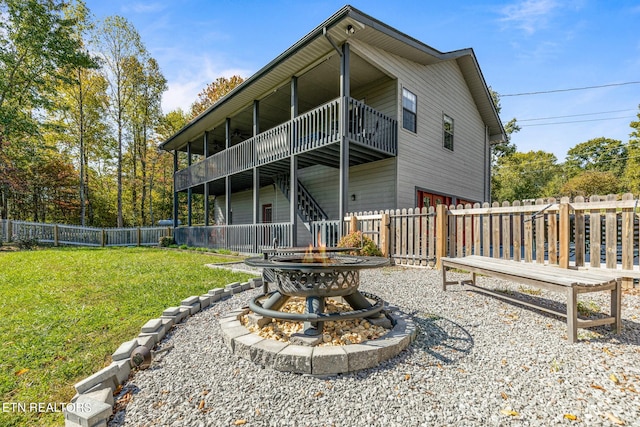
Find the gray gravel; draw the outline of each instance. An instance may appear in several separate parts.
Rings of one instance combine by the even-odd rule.
[[[623,333],[614,336],[606,327],[579,330],[579,343],[570,345],[566,339],[566,323],[562,319],[453,286],[443,293],[439,271],[396,267],[361,272],[361,289],[374,293],[412,316],[419,328],[417,341],[400,355],[376,368],[345,375],[322,378],[283,373],[263,368],[233,355],[223,343],[217,318],[231,309],[245,305],[259,290],[248,291],[216,304],[175,327],[160,346],[174,348],[159,355],[150,369],[136,373],[117,399],[129,394],[130,402],[113,417],[110,426],[531,426],[575,425],[592,426],[640,426],[640,295],[625,293],[623,297]],[[479,278],[484,284],[502,290],[522,290],[520,286],[489,278]],[[608,299],[596,293],[580,299],[608,310]],[[564,304],[563,296],[546,292],[534,298],[542,298],[551,305]]]

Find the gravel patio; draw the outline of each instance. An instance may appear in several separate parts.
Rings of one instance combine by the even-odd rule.
[[[440,271],[412,268],[390,267],[361,272],[361,289],[376,294],[412,317],[418,328],[417,340],[398,356],[372,369],[322,378],[278,372],[237,357],[224,345],[217,318],[232,309],[244,306],[261,290],[249,290],[217,303],[176,326],[159,345],[171,349],[158,355],[151,368],[137,372],[116,397],[118,409],[109,426],[514,426],[584,425],[589,426],[640,425],[640,292],[624,291],[622,308],[623,332],[617,336],[606,327],[579,330],[579,343],[568,344],[565,320],[457,287],[442,292]],[[541,298],[549,305],[564,305],[564,295],[528,290],[515,283],[481,277],[481,282],[506,292],[522,291],[525,298]],[[607,297],[590,293],[581,306],[608,309]]]

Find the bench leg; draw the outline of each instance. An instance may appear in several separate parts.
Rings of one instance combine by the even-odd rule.
[[[577,294],[572,286],[567,289],[567,317],[568,337],[568,341],[572,343],[577,342]]]
[[[443,262],[441,266],[442,276],[442,290],[445,291],[446,291],[448,283],[446,277],[447,268],[445,266]]]
[[[615,318],[615,322],[612,327],[614,333],[620,333],[622,328],[621,319],[621,299],[622,295],[621,280],[617,280],[616,287],[615,289],[611,290],[611,299],[610,303],[611,311],[611,316]]]

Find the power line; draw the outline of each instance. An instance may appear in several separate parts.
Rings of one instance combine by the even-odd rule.
[[[520,126],[523,127],[544,126],[564,124],[578,123],[589,122],[602,121],[622,119],[630,119],[635,116],[625,116],[623,117],[600,118],[598,119],[576,120],[572,121],[555,122],[547,123],[527,124]]]
[[[626,109],[622,110],[614,110],[601,112],[587,113],[577,114],[571,115],[557,116],[537,118],[525,119],[517,119],[517,122],[537,121],[542,120],[550,120],[562,118],[566,118],[586,116],[604,114],[617,113],[622,112],[635,111],[635,109]]]
[[[640,84],[640,81],[629,81],[631,82],[614,83],[602,85],[591,86],[572,88],[559,89],[542,91],[530,92],[519,93],[511,94],[499,94],[500,97],[507,97],[524,96],[533,95],[554,93],[563,92],[584,90],[611,87],[629,85]]]

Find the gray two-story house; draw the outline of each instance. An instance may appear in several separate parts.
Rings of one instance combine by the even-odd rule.
[[[180,171],[175,160],[174,217],[177,223],[179,192],[187,193],[188,216],[186,226],[175,229],[177,242],[216,247],[230,245],[252,253],[270,245],[275,236],[281,245],[294,246],[308,243],[311,239],[309,223],[322,220],[337,220],[352,212],[490,200],[490,145],[505,140],[505,133],[472,48],[443,53],[349,6],[344,7],[160,145],[166,151],[187,153],[188,166]],[[194,225],[190,219],[194,200],[204,205],[204,224]]]

